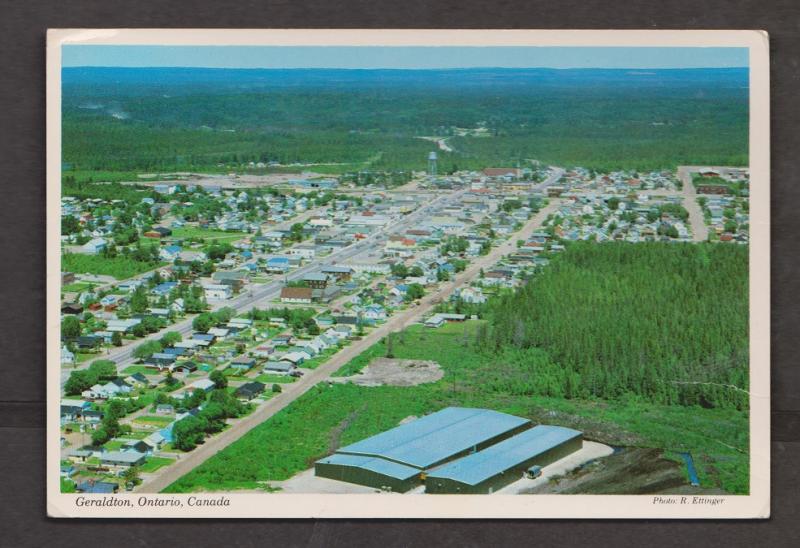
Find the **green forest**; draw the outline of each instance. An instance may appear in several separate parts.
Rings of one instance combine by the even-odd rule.
[[[674,168],[677,164],[747,164],[748,111],[746,81],[707,78],[692,72],[642,87],[620,74],[617,86],[589,74],[578,81],[549,82],[534,75],[522,76],[520,82],[504,81],[502,70],[488,80],[485,75],[453,74],[444,83],[430,84],[421,76],[408,76],[408,84],[387,82],[369,74],[344,85],[320,85],[312,70],[291,87],[257,84],[245,79],[241,86],[218,83],[199,86],[173,84],[165,94],[163,85],[96,83],[63,87],[63,159],[70,172],[80,177],[90,171],[134,172],[231,169],[255,162],[322,164],[337,172],[365,169],[383,171],[425,169],[427,153],[435,147],[422,136],[448,137],[452,152],[440,151],[440,172],[524,163],[532,159],[564,166],[580,165],[597,170]]]
[[[551,382],[562,385],[566,398],[597,397],[611,399],[633,394],[655,403],[746,409],[748,402],[748,247],[705,244],[668,244],[657,242],[632,244],[617,242],[602,243],[571,242],[567,252],[554,258],[550,265],[516,293],[501,298],[491,307],[487,346],[503,352],[510,348],[544,350],[559,367],[558,373],[544,372],[536,374],[555,375]]]

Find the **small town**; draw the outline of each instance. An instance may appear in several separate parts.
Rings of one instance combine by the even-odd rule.
[[[61,473],[63,490],[96,493],[160,491],[191,469],[193,459],[228,445],[318,384],[331,382],[334,372],[376,343],[413,324],[430,330],[479,318],[487,300],[510,292],[535,276],[571,242],[710,242],[720,245],[748,244],[748,169],[685,165],[674,171],[601,173],[577,167],[567,169],[533,163],[524,168],[493,167],[438,175],[436,152],[428,156],[428,169],[398,178],[376,173],[252,178],[174,174],[123,186],[125,195],[97,197],[62,195],[61,350]]]

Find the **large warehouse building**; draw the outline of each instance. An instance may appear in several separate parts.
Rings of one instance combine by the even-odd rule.
[[[490,410],[450,407],[353,444],[339,449],[332,455],[316,462],[314,473],[318,476],[379,488],[390,488],[394,491],[405,492],[421,483],[421,473],[436,466],[477,451],[530,428],[530,420]]]
[[[543,467],[581,449],[582,445],[582,433],[568,428],[540,425],[473,454],[438,468],[427,475],[425,486],[426,493],[473,494],[491,493],[522,478],[526,470],[535,465]]]
[[[315,475],[322,477],[398,492],[405,492],[425,482],[428,493],[488,493],[521,477],[525,469],[533,464],[545,465],[581,448],[582,436],[580,432],[560,427],[540,426],[533,428],[530,420],[490,410],[451,407],[402,425],[338,450],[332,455],[315,462]]]

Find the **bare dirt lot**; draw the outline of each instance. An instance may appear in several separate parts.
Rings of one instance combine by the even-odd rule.
[[[660,450],[648,448],[626,448],[609,456],[591,461],[562,475],[550,477],[548,481],[538,483],[520,491],[521,494],[707,494],[724,494],[724,491],[703,489],[689,485],[682,464],[664,458]]]
[[[387,358],[376,358],[369,363],[360,373],[352,376],[335,380],[339,382],[350,382],[363,386],[379,386],[383,385],[396,386],[411,386],[438,381],[443,376],[443,372],[438,363],[433,361],[393,359]]]
[[[287,480],[283,481],[269,482],[270,487],[279,489],[278,493],[301,494],[379,494],[384,492],[374,488],[316,476],[313,468],[299,473]]]

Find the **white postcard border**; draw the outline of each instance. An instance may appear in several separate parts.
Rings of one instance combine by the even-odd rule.
[[[61,29],[47,31],[47,268],[46,272],[47,292],[47,512],[50,517],[251,518],[652,518],[768,518],[770,510],[770,269],[769,59],[768,36],[764,31],[604,30],[318,30],[131,29]],[[750,231],[750,494],[737,496],[567,495],[444,495],[440,496],[246,494],[145,495],[129,494],[103,495],[65,494],[60,492],[59,466],[60,350],[60,251],[61,107],[61,46],[68,44],[162,45],[391,46],[621,46],[748,47],[750,54],[750,170],[751,174]],[[140,499],[162,501],[162,506],[139,506]],[[214,501],[225,505],[192,506],[192,501]],[[80,506],[80,501],[101,501],[102,506]]]

